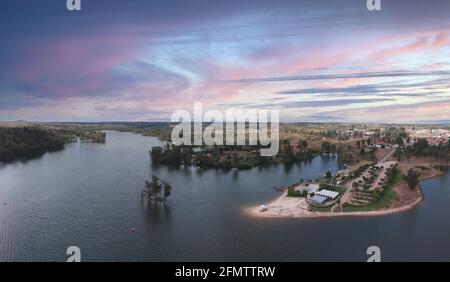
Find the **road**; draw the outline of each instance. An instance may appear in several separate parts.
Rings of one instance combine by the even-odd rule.
[[[393,155],[398,147],[398,145],[393,145],[393,147],[392,151],[387,154],[383,159],[379,161],[377,165],[379,166],[381,165],[389,158]]]

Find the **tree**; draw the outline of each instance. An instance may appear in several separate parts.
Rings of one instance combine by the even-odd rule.
[[[283,156],[284,160],[290,163],[295,161],[295,156],[293,148],[290,144],[288,140],[284,139],[282,143],[283,152]]]
[[[400,162],[402,159],[402,152],[401,150],[397,150],[395,153],[395,156],[398,162]]]
[[[152,176],[152,181],[150,187],[151,193],[153,196],[154,201],[157,202],[162,198],[160,197],[162,189],[162,185],[161,185],[158,177],[154,176]]]
[[[146,180],[145,181],[144,190],[142,191],[142,195],[146,195],[149,202],[151,202],[152,198],[152,192],[151,194],[152,188],[151,190],[152,185],[150,181]]]
[[[163,181],[162,185],[160,179],[156,176],[152,175],[151,181],[146,180],[145,183],[145,187],[143,193],[145,195],[147,195],[148,199],[149,202],[153,202],[156,204],[160,202],[166,202],[172,193],[172,187],[167,182]]]
[[[365,149],[363,148],[361,148],[360,153],[360,155],[364,155],[365,153]]]
[[[327,171],[325,175],[327,179],[331,179],[332,178],[332,174],[331,171]]]
[[[166,202],[168,198],[169,198],[172,193],[172,189],[171,185],[166,182],[163,182],[164,191],[164,195],[163,199],[165,203]]]
[[[420,178],[420,174],[418,171],[411,169],[410,169],[407,174],[403,176],[403,178],[408,184],[411,189],[415,188],[419,183],[420,181],[419,176]]]
[[[321,144],[321,151],[324,152],[328,153],[331,152],[331,144],[329,142],[325,141]]]
[[[415,155],[420,156],[425,156],[428,152],[430,146],[429,145],[428,141],[425,139],[420,139],[414,144],[413,148]]]
[[[53,130],[35,127],[19,127],[17,128],[0,128],[0,163],[4,162],[5,163],[11,162],[15,160],[26,160],[41,156],[42,155],[47,152],[51,152],[61,150],[63,149],[66,143],[73,142],[75,135],[73,132],[64,130]]]
[[[333,153],[337,151],[337,147],[336,144],[332,144],[331,147],[331,152],[333,152]]]
[[[403,139],[399,136],[398,136],[395,141],[395,143],[399,145],[400,146],[402,146],[404,144]]]
[[[154,146],[150,152],[150,155],[152,159],[153,163],[159,163],[163,155],[163,147],[159,146]]]
[[[308,146],[308,142],[304,140],[301,140],[299,143],[299,147],[302,149],[306,149]]]

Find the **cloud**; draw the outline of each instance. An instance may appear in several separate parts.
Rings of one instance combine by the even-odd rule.
[[[14,62],[8,62],[9,68],[8,73],[3,76],[0,82],[6,88],[13,89],[17,93],[30,99],[39,98],[44,102],[48,99],[57,99],[62,100],[72,97],[96,98],[101,97],[124,97],[136,99],[141,98],[167,98],[167,94],[174,97],[188,87],[191,82],[183,76],[160,66],[141,60],[146,41],[131,41],[127,38],[115,37],[99,37],[95,38],[86,37],[76,38],[66,38],[50,40],[36,40],[16,46],[10,46],[11,52],[22,59]]]
[[[321,114],[312,114],[314,115],[309,115],[301,119],[302,122],[334,122],[339,121],[337,122],[346,121],[346,119],[345,118],[333,115]]]
[[[390,71],[388,72],[378,72],[356,73],[341,74],[321,75],[313,75],[291,76],[272,77],[258,78],[248,78],[225,81],[221,82],[234,83],[254,83],[295,81],[320,80],[335,80],[340,79],[363,78],[375,78],[398,77],[412,77],[435,76],[439,76],[450,75],[450,71],[430,71],[426,72],[400,71]]]
[[[448,67],[450,53],[448,8],[450,4],[432,0],[425,3],[403,0],[386,2],[382,13],[369,17],[364,2],[358,0],[348,1],[332,1],[326,5],[318,1],[284,0],[281,4],[271,0],[219,1],[195,0],[179,3],[175,0],[135,1],[106,0],[88,1],[80,14],[69,13],[57,0],[43,4],[36,0],[17,0],[4,3],[0,12],[0,107],[20,118],[44,119],[142,119],[166,116],[175,109],[200,101],[210,108],[223,108],[234,105],[241,105],[285,108],[291,117],[308,115],[338,117],[328,111],[332,108],[343,109],[342,115],[361,107],[374,108],[386,103],[393,104],[410,103],[403,97],[413,97],[420,101],[429,101],[448,94]],[[439,83],[432,79],[447,80]]]
[[[396,123],[412,123],[428,121],[436,121],[449,119],[450,107],[450,99],[441,99],[443,100],[421,102],[417,103],[387,105],[383,106],[364,107],[362,108],[341,110],[329,111],[323,112],[323,115],[334,116],[338,117],[341,119],[353,122],[371,122]],[[306,118],[309,115],[305,115]]]
[[[345,96],[349,97],[354,96],[368,95],[390,97],[425,97],[440,94],[446,94],[445,89],[449,88],[450,82],[449,78],[438,78],[419,82],[415,82],[410,80],[406,81],[389,81],[371,84],[360,84],[344,87],[322,87],[295,89],[276,91],[275,94],[292,96],[299,95],[316,95],[332,97],[340,97]]]
[[[361,104],[376,103],[390,101],[395,101],[395,99],[385,98],[380,98],[366,99],[363,98],[359,99],[344,99],[322,100],[315,100],[305,101],[291,102],[287,102],[283,103],[283,108],[301,108],[305,107],[307,108],[320,107],[318,108],[325,107],[329,107],[344,106],[356,104]]]
[[[366,99],[363,98],[359,99],[343,99],[321,100],[314,100],[292,101],[286,101],[271,103],[263,103],[245,104],[244,108],[256,108],[279,109],[294,109],[311,108],[334,107],[338,107],[356,104],[381,103],[380,102],[396,101],[395,99],[389,98],[380,98]],[[235,106],[239,106],[239,104],[234,104]]]
[[[402,45],[401,46],[384,48],[370,56],[371,60],[379,61],[383,61],[387,59],[397,59],[401,56],[410,55],[416,55],[421,52],[427,52],[444,47],[450,44],[450,39],[448,31],[440,31],[436,33],[434,32],[422,34],[419,33],[417,38],[413,42]]]

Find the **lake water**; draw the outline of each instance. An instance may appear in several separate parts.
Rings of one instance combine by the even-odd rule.
[[[157,139],[130,133],[107,132],[107,144],[69,144],[64,151],[46,154],[41,158],[22,163],[15,163],[0,167],[0,261],[66,261],[66,248],[73,245],[80,247],[83,261],[350,261],[364,261],[367,257],[365,253],[368,246],[374,245],[381,248],[383,260],[450,260],[450,225],[446,223],[450,213],[450,176],[423,182],[426,201],[416,209],[398,214],[379,217],[304,219],[256,219],[242,214],[242,207],[264,203],[280,195],[271,187],[295,183],[301,179],[316,178],[327,169],[335,172],[340,169],[334,156],[318,157],[309,163],[290,166],[279,165],[236,172],[215,170],[201,171],[194,168],[176,169],[152,167],[148,151],[153,146],[161,144]],[[169,181],[173,187],[173,194],[166,206],[150,207],[141,201],[141,192],[145,180],[153,174]]]

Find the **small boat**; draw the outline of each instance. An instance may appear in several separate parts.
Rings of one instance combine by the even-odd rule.
[[[268,209],[266,205],[261,205],[260,208],[260,212],[264,212],[268,210]]]

